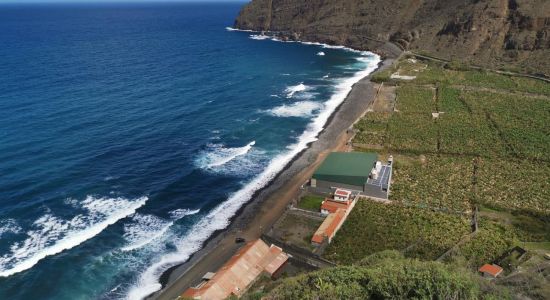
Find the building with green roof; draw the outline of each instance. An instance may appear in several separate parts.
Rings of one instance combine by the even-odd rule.
[[[376,179],[371,178],[371,171],[375,168],[378,161],[378,156],[376,153],[356,152],[334,152],[329,154],[325,160],[318,168],[313,175],[311,181],[311,187],[321,189],[327,189],[342,188],[361,192],[366,195],[387,199],[392,168],[391,162],[383,166],[380,164],[379,170],[380,174]]]

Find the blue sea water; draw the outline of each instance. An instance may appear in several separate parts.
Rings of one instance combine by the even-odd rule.
[[[297,154],[314,140],[330,115],[343,100],[354,82],[374,69],[380,60],[377,55],[321,45],[279,42],[255,33],[229,30],[242,3],[103,4],[84,4],[0,5],[0,299],[138,299],[161,288],[157,279],[164,270],[187,259],[214,231],[226,227],[229,219],[260,188],[264,186]]]

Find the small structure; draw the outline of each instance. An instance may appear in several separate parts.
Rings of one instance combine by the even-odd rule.
[[[481,272],[484,277],[496,278],[497,277],[503,272],[503,268],[497,265],[493,264],[486,264],[479,268],[479,272]]]
[[[195,299],[210,300],[225,299],[233,295],[239,297],[243,294],[246,290],[263,272],[273,277],[278,276],[288,260],[288,255],[282,251],[282,249],[274,245],[269,246],[263,241],[259,239],[246,245],[242,248],[223,266],[215,273],[209,272],[204,275],[202,281],[199,285],[189,288],[181,296]]]
[[[318,189],[326,191],[330,189],[345,189],[351,191],[357,191],[365,195],[378,198],[387,199],[390,188],[392,169],[392,162],[390,158],[387,164],[382,164],[378,159],[378,155],[374,153],[356,152],[332,152],[324,161],[315,172],[311,179],[310,184],[312,188]]]
[[[352,196],[352,192],[347,190],[341,189],[336,189],[333,195],[333,199],[327,198],[323,201],[320,208],[321,214],[326,215],[331,213],[335,213],[339,209],[348,210],[353,201]]]
[[[351,200],[346,202],[340,201],[336,201],[332,199],[327,198],[322,202],[321,207],[321,214],[326,215],[331,214],[329,213],[334,213],[339,209],[341,209],[348,210],[351,204]]]
[[[351,196],[352,192],[344,189],[336,189],[335,193],[334,194],[334,200],[337,201],[348,202]]]

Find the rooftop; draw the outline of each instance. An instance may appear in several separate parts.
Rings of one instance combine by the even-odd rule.
[[[345,221],[346,215],[346,209],[337,209],[336,213],[331,213],[328,215],[312,237],[312,242],[319,244],[323,242],[325,238],[332,239],[341,225]]]
[[[348,209],[350,205],[350,203],[349,202],[335,201],[331,199],[326,199],[322,202],[321,209],[321,210],[325,210],[329,212],[330,213],[334,213],[339,209]]]
[[[490,275],[494,277],[497,277],[503,270],[503,268],[497,265],[492,264],[486,264],[479,268],[479,272],[485,273]]]
[[[378,157],[376,153],[352,152],[334,152],[329,154],[325,160],[314,173],[313,177],[314,179],[359,186],[363,186],[368,179],[371,170]]]
[[[244,293],[249,285],[264,271],[271,275],[281,268],[288,259],[288,256],[278,247],[273,245],[269,246],[261,240],[257,240],[249,243],[243,247],[213,275],[209,272],[206,277],[211,279],[205,282],[203,281],[199,286],[190,288],[183,293],[183,296],[198,299],[224,299],[232,295],[240,296]]]
[[[344,196],[345,197],[350,195],[351,193],[350,191],[342,189],[338,189],[335,191],[335,195],[342,196]]]

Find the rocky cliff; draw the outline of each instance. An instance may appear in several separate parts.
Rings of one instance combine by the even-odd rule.
[[[355,48],[373,50],[388,56],[395,55],[394,44],[402,49],[428,54],[446,59],[467,61],[472,64],[487,66],[495,68],[512,68],[533,73],[550,74],[550,0],[254,0],[244,6],[235,22],[236,28],[275,32],[287,38],[345,45]]]

